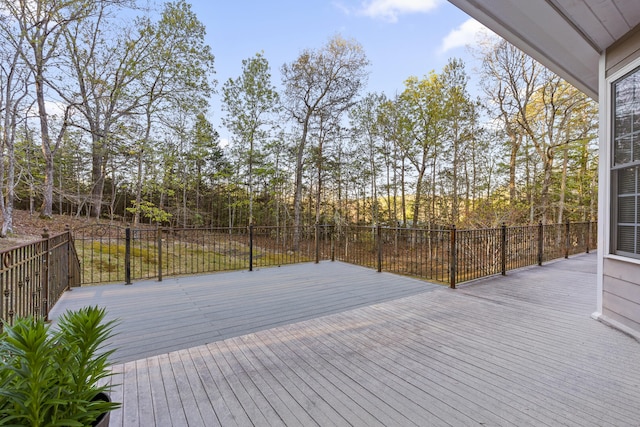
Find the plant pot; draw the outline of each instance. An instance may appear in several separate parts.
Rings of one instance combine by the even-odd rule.
[[[110,412],[108,411],[103,413],[92,423],[92,427],[108,427],[110,419]],[[109,395],[101,392],[97,394],[93,401],[98,400],[107,402],[111,402]]]

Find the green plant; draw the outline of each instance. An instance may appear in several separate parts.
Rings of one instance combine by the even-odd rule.
[[[169,222],[173,215],[169,213],[160,208],[155,206],[152,202],[146,201],[142,201],[139,203],[132,199],[131,204],[134,206],[126,208],[127,211],[132,214],[141,213],[143,217],[149,219],[153,222],[160,224],[160,223]]]
[[[107,392],[109,388],[105,380],[111,375],[108,359],[114,350],[102,351],[104,343],[112,336],[114,321],[104,322],[105,310],[97,307],[88,307],[65,313],[60,319],[56,330],[51,329],[43,320],[30,317],[17,319],[13,326],[5,325],[5,330],[0,336],[0,425],[23,426],[88,426],[102,414],[119,407],[118,403],[95,400],[99,393]]]

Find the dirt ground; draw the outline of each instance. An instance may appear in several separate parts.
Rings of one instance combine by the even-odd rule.
[[[40,218],[38,211],[31,214],[27,211],[19,210],[14,211],[13,225],[14,231],[5,238],[0,238],[0,251],[2,251],[32,241],[38,240],[41,238],[45,228],[48,228],[50,234],[56,234],[64,231],[67,224],[71,229],[96,222],[96,219],[90,219],[85,217],[77,218],[75,216],[59,215],[54,215],[52,219],[46,219]]]

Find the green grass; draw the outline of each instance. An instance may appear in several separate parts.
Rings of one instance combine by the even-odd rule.
[[[164,242],[162,248],[162,275],[166,276],[249,269],[249,246],[243,241],[232,240],[225,236],[221,239],[207,243],[193,243],[182,241],[174,241]],[[102,241],[78,240],[75,243],[82,267],[84,284],[119,282],[125,282],[125,245],[121,239],[107,242]],[[130,259],[132,281],[157,277],[158,273],[158,250],[156,242],[143,242],[135,241],[131,248]],[[298,254],[294,255],[288,250],[270,251],[254,246],[253,253],[253,262],[255,267],[262,267],[310,261],[314,258]]]

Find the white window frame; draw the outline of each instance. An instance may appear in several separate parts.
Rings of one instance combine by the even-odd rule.
[[[606,246],[602,248],[609,257],[622,259],[630,261],[640,261],[640,255],[617,250],[616,244],[618,219],[616,213],[618,195],[615,181],[613,178],[614,170],[619,168],[614,167],[614,125],[614,84],[629,74],[635,71],[640,72],[640,56],[606,78],[606,95],[603,106],[601,102],[601,117],[606,116],[606,120],[600,124],[606,124],[601,135],[605,139],[604,148],[600,150],[600,162],[603,169],[600,178],[605,180],[601,184],[599,197],[605,199],[605,211],[598,214],[605,220],[600,222],[604,227],[604,242]]]

